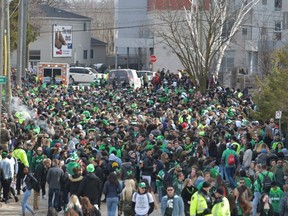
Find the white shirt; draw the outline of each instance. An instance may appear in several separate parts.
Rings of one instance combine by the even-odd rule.
[[[17,164],[15,160],[12,156],[9,160],[8,158],[11,168],[12,176],[13,178],[14,174],[18,172],[18,162]]]
[[[132,201],[135,202],[135,211],[137,215],[146,215],[148,212],[150,208],[150,207],[149,203],[153,203],[154,201],[152,194],[148,192],[143,194],[139,194],[138,192],[135,192],[132,197]]]

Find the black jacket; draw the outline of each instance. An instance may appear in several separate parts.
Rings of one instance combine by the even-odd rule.
[[[68,181],[66,183],[64,189],[66,190],[64,191],[71,194],[69,195],[76,194],[77,194],[79,186],[80,186],[82,179],[83,181],[83,176],[71,176],[73,177],[69,177]]]
[[[98,204],[101,194],[100,186],[101,186],[100,180],[94,173],[90,173],[86,175],[81,182],[77,193],[77,196],[87,196],[92,204]]]
[[[46,178],[48,170],[49,169],[46,169],[44,165],[42,164],[44,163],[40,163],[37,167],[35,171],[34,176],[38,181],[40,183],[46,183]]]
[[[153,158],[150,158],[146,157],[143,162],[142,175],[152,176],[153,172],[153,166],[154,162]]]
[[[29,172],[26,176],[26,179],[24,175],[24,177],[25,181],[24,179],[26,185],[26,189],[31,190],[32,188],[32,183],[33,185],[34,181],[37,181],[35,177],[30,173]]]
[[[216,164],[216,165],[220,165],[221,164],[221,160],[223,152],[226,150],[226,145],[222,144],[220,144],[217,151]]]

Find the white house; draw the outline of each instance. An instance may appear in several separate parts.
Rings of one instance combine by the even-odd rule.
[[[100,41],[95,38],[91,38],[90,25],[91,27],[91,18],[56,8],[46,5],[38,5],[39,10],[36,10],[35,14],[31,14],[32,23],[36,21],[39,28],[39,35],[36,41],[29,44],[29,67],[35,67],[38,62],[68,63],[80,63],[85,65],[89,65],[100,62],[105,64],[106,60],[106,44]],[[17,52],[14,52],[11,61],[11,66],[15,67],[17,63]]]

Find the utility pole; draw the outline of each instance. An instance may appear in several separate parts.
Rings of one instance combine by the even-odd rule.
[[[22,57],[23,53],[23,35],[24,27],[23,29],[24,21],[23,16],[24,10],[23,12],[24,6],[23,8],[24,2],[23,0],[19,0],[19,4],[18,15],[18,36],[17,53],[17,67],[16,84],[17,86],[21,87],[22,82],[21,81],[22,72],[23,66],[23,61]]]
[[[6,111],[10,116],[12,112],[11,101],[12,94],[11,89],[11,75],[10,56],[10,19],[9,4],[9,0],[5,0],[5,16],[6,24],[5,26],[7,42],[7,54],[6,52],[7,58],[7,64],[6,72],[7,70],[6,79],[6,88],[5,97]]]
[[[3,0],[1,0],[0,5],[0,51],[2,58],[0,58],[0,76],[3,76],[4,61],[3,60],[4,49],[3,45],[4,41],[4,27],[5,29],[4,20],[4,9],[5,5]],[[1,126],[2,117],[2,85],[0,85],[0,124]],[[0,141],[1,139],[1,127],[0,128]]]
[[[28,4],[28,0],[19,0],[19,4],[18,21],[18,36],[17,55],[17,69],[16,84],[20,87],[22,87],[22,76],[25,76],[25,69],[27,65],[27,58],[26,60],[27,54],[27,48],[26,44],[27,36],[27,29],[28,21],[27,23]]]

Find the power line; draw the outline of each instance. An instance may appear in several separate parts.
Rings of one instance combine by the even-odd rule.
[[[20,4],[21,4],[22,0],[19,0],[18,4],[17,5],[13,11],[10,15],[9,19],[11,19],[14,14],[19,8]]]

